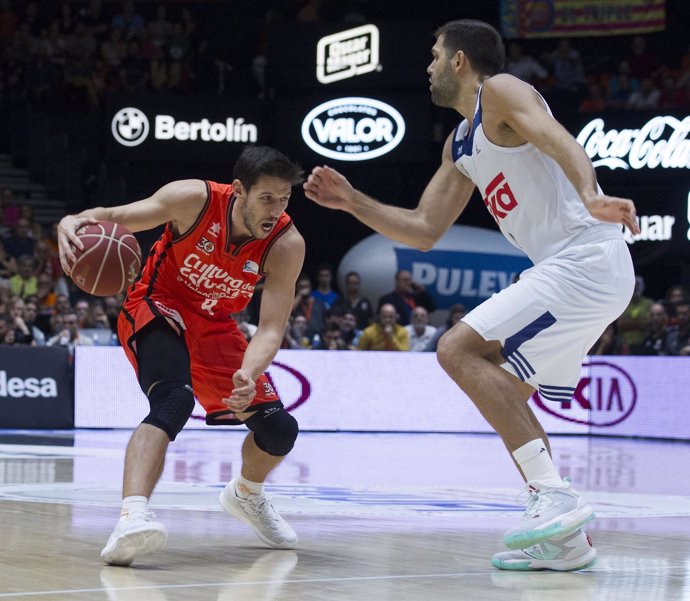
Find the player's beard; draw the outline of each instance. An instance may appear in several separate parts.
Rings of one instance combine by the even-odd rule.
[[[431,99],[434,104],[441,107],[452,108],[459,93],[459,83],[452,72],[450,67],[450,63],[434,78],[432,76]]]
[[[268,221],[268,219],[262,220],[256,219],[249,207],[247,201],[241,206],[241,214],[243,221],[245,227],[255,239],[262,239],[267,237],[272,232],[267,232],[260,226],[264,221]]]

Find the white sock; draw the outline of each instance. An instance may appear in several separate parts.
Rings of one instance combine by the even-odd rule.
[[[529,442],[512,452],[512,454],[522,471],[528,483],[532,481],[537,481],[549,487],[558,488],[563,488],[567,486],[559,475],[549,454],[546,445],[541,438]]]
[[[147,511],[148,499],[144,496],[129,496],[124,498],[122,502],[121,517],[125,517],[135,513],[144,513]]]
[[[264,484],[250,481],[245,478],[240,474],[235,481],[235,487],[236,493],[240,498],[247,499],[251,495],[261,495],[264,491]]]

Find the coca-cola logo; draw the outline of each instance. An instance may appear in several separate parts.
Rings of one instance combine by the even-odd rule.
[[[615,364],[603,361],[592,361],[583,365],[583,371],[586,375],[581,378],[571,400],[560,403],[542,400],[536,391],[531,398],[538,407],[547,413],[569,422],[599,427],[610,427],[620,423],[631,415],[635,407],[637,399],[637,391],[634,381],[627,372]]]
[[[690,115],[682,120],[671,116],[658,116],[651,119],[639,129],[606,130],[603,118],[596,118],[585,125],[577,137],[577,141],[583,146],[595,167],[602,166],[612,169],[672,168],[690,168],[690,141],[686,138],[690,130]]]

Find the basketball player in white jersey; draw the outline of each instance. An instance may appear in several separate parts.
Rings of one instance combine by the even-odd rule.
[[[454,108],[464,119],[445,142],[440,167],[427,185],[416,209],[405,209],[381,203],[353,188],[345,177],[329,167],[315,167],[304,186],[306,196],[322,206],[346,211],[385,236],[422,250],[428,250],[461,215],[476,185],[503,234],[513,244],[522,249],[535,264],[515,283],[476,307],[442,337],[437,349],[439,363],[471,399],[504,442],[527,483],[530,501],[520,523],[506,532],[504,540],[510,551],[495,554],[491,562],[496,568],[512,570],[579,570],[593,564],[597,555],[582,527],[595,515],[568,480],[561,479],[552,461],[547,436],[527,402],[536,388],[543,399],[557,403],[569,400],[578,382],[582,360],[607,325],[620,315],[631,299],[634,283],[633,266],[620,224],[639,232],[632,201],[604,195],[598,186],[593,166],[581,146],[552,116],[542,97],[528,84],[508,74],[501,74],[505,51],[498,32],[479,20],[452,21],[438,29],[428,69],[432,101],[439,106]]]

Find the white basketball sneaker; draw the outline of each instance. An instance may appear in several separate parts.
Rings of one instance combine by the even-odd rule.
[[[503,552],[495,554],[491,560],[491,565],[501,570],[522,571],[551,570],[558,571],[572,571],[585,569],[593,565],[597,558],[597,551],[592,545],[590,537],[582,530],[577,531],[562,538],[555,539],[551,538],[529,548]]]
[[[527,489],[529,496],[527,507],[519,524],[507,531],[504,536],[504,542],[509,549],[524,549],[537,544],[547,539],[562,537],[579,529],[595,517],[593,510],[582,498],[569,481],[564,480],[566,486],[562,488],[550,488],[537,481],[528,482]]]
[[[151,510],[144,513],[138,512],[122,516],[118,522],[106,545],[101,552],[101,557],[104,562],[111,565],[129,566],[136,556],[151,554],[159,550],[164,546],[167,539],[167,531],[163,524],[157,521],[155,515]]]
[[[261,540],[269,546],[276,548],[289,549],[293,548],[298,541],[298,537],[293,529],[278,513],[264,494],[250,494],[247,500],[237,496],[234,478],[226,485],[219,498],[221,507],[229,514],[241,520],[250,525]]]

